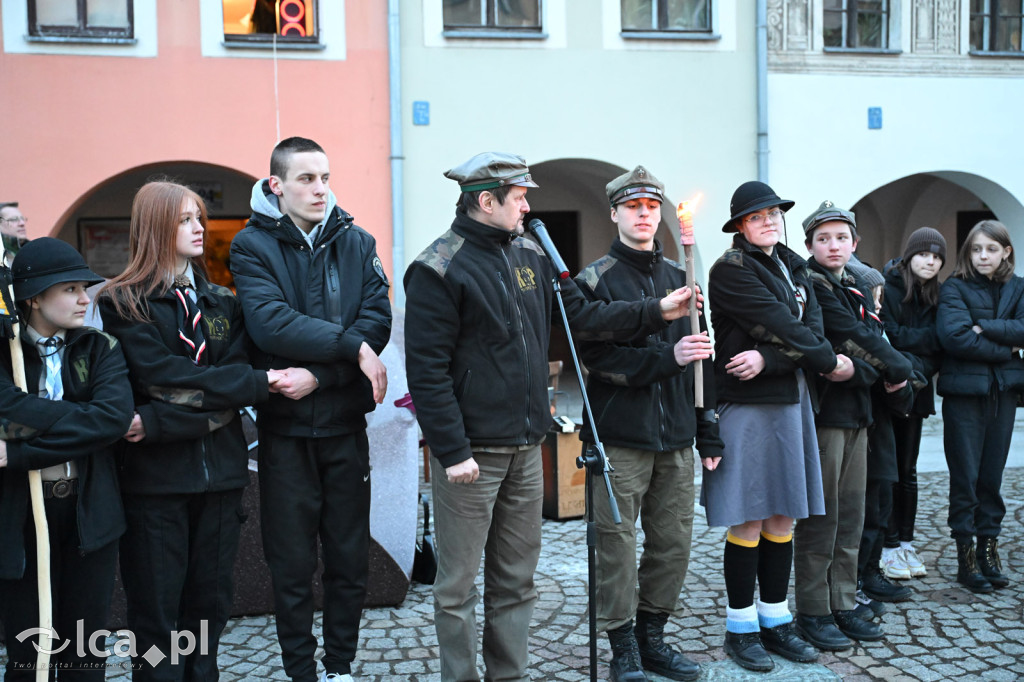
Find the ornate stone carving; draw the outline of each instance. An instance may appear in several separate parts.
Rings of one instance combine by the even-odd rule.
[[[959,50],[958,40],[959,30],[959,13],[958,0],[913,0],[912,17],[912,52],[920,54],[957,54]]]

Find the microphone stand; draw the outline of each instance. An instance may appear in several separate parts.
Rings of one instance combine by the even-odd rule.
[[[553,280],[553,289],[567,336],[574,367],[581,392],[586,417],[589,421],[594,439],[594,444],[588,446],[585,453],[580,455],[576,460],[577,468],[586,468],[587,474],[585,481],[586,509],[586,537],[588,557],[588,591],[590,678],[591,682],[597,682],[597,659],[596,594],[596,524],[594,512],[594,493],[595,481],[598,476],[603,477],[613,520],[617,524],[621,524],[621,517],[608,474],[613,470],[605,454],[604,447],[599,438],[595,421],[593,417],[562,296],[560,279],[556,276]]]

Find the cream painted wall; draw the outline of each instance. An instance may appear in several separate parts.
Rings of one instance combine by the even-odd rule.
[[[919,204],[903,224],[887,226],[893,233],[883,238],[886,258],[899,252],[907,232],[925,223],[942,230],[953,248],[956,210],[981,210],[977,198],[959,187],[969,185],[1007,225],[1016,243],[1024,245],[1024,165],[1020,161],[1020,146],[1012,133],[1019,128],[1019,113],[1024,107],[1024,84],[1021,77],[907,77],[876,75],[849,76],[834,74],[769,74],[769,98],[771,183],[781,195],[798,201],[788,225],[790,243],[804,239],[799,224],[826,197],[847,208],[886,184],[914,174],[953,171],[947,178],[956,182],[921,188],[927,202],[941,202],[950,214],[938,215]],[[883,129],[868,130],[868,107],[883,108]],[[875,253],[875,247],[866,243],[861,246]]]
[[[624,41],[613,49],[606,47],[608,13],[594,0],[553,0],[544,3],[546,11],[557,12],[565,30],[550,41],[459,40],[438,38],[435,30],[424,31],[423,2],[403,2],[401,15],[406,264],[450,225],[458,192],[456,184],[442,176],[443,171],[484,150],[503,150],[522,154],[530,165],[565,159],[590,159],[628,170],[641,163],[665,183],[670,197],[677,202],[703,190],[704,200],[695,218],[701,261],[710,264],[728,246],[729,238],[720,232],[734,187],[756,176],[756,137],[754,59],[754,3],[746,0],[721,0],[717,27],[723,40],[680,46],[670,41]],[[584,216],[585,225],[597,222],[596,247],[588,237],[581,250],[585,256],[603,253],[611,239],[611,222],[603,232],[608,210],[602,187],[609,178],[587,178],[593,186],[576,192],[568,178],[560,187],[546,186],[530,191],[529,199],[536,209],[558,210],[565,192],[594,205],[595,218]],[[430,126],[412,126],[412,102],[430,101]],[[666,218],[675,227],[674,210],[666,206]],[[396,265],[396,281],[400,281],[401,266]]]

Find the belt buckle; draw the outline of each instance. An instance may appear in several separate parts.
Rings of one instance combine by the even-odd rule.
[[[72,481],[64,479],[60,479],[53,482],[52,491],[53,498],[61,499],[69,497],[72,493],[73,488]]]

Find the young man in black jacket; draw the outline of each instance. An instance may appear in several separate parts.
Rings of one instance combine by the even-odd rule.
[[[339,207],[329,187],[329,161],[323,149],[311,140],[293,137],[278,143],[271,157],[271,176],[256,183],[252,196],[253,217],[232,243],[230,264],[250,335],[258,349],[253,365],[265,368],[297,368],[276,385],[281,392],[259,411],[261,508],[264,548],[273,579],[278,634],[286,673],[297,682],[316,680],[312,579],[317,564],[316,539],[319,533],[324,555],[324,680],[348,681],[358,642],[358,630],[367,579],[369,542],[370,473],[365,414],[383,400],[387,384],[385,367],[378,357],[390,337],[391,318],[387,281],[371,235],[353,224],[353,218]]]
[[[866,482],[867,428],[871,423],[871,385],[881,378],[890,392],[904,388],[912,372],[911,363],[885,340],[872,325],[875,313],[872,295],[859,292],[845,268],[858,242],[854,215],[826,201],[803,222],[807,246],[811,254],[808,263],[817,299],[821,307],[825,334],[835,350],[852,358],[856,370],[847,382],[831,384],[824,388],[816,420],[826,511],[825,516],[813,516],[797,521],[794,538],[795,593],[797,610],[796,627],[801,636],[819,649],[834,651],[852,648],[851,640],[876,641],[884,636],[877,625],[854,614],[858,552],[863,524]]]
[[[723,450],[715,414],[714,369],[710,359],[713,350],[705,326],[693,331],[688,316],[644,338],[622,343],[591,341],[581,344],[581,359],[590,371],[587,387],[599,434],[614,469],[611,482],[623,521],[615,525],[607,502],[597,499],[597,630],[607,632],[612,647],[611,680],[645,680],[642,668],[680,681],[699,678],[701,668],[663,641],[663,631],[669,615],[680,615],[679,597],[688,567],[694,506],[694,442],[703,459],[719,459]],[[608,254],[586,267],[575,280],[588,300],[640,300],[685,286],[686,274],[681,265],[664,257],[655,234],[660,225],[665,186],[641,165],[612,180],[606,188],[618,234]],[[694,362],[704,362],[704,408],[694,409]],[[636,522],[639,515],[645,532],[644,550],[638,569],[636,558]],[[593,428],[585,422],[580,437],[594,443]]]
[[[432,454],[432,477],[439,561],[435,586],[435,620],[444,682],[480,679],[476,666],[477,639],[474,609],[479,598],[474,583],[485,548],[483,655],[487,679],[527,680],[529,622],[537,596],[533,577],[540,551],[543,486],[540,445],[551,423],[547,393],[548,347],[553,306],[554,266],[533,241],[521,238],[523,217],[529,210],[525,191],[536,186],[522,157],[503,153],[482,153],[444,174],[460,184],[461,194],[452,228],[427,247],[407,269],[406,361],[409,385],[419,422]],[[623,340],[665,327],[665,321],[685,315],[690,291],[676,290],[660,300],[652,297],[638,303],[589,303],[570,280],[563,280],[567,314],[577,335]]]

